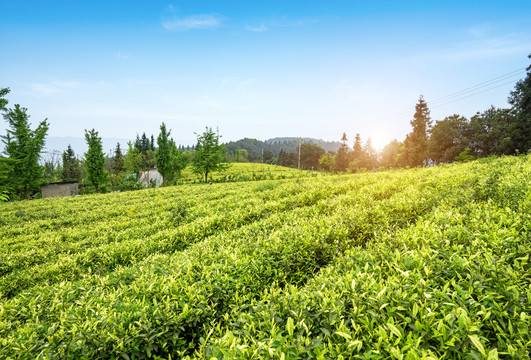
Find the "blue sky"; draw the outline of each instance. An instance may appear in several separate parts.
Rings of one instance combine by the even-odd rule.
[[[53,1],[0,0],[0,31],[3,45],[0,60],[0,87],[10,87],[9,104],[19,103],[28,108],[33,125],[47,116],[50,123],[49,136],[83,137],[84,129],[95,128],[103,137],[133,139],[137,133],[158,134],[160,123],[165,121],[177,143],[195,144],[195,133],[218,125],[224,141],[250,137],[264,140],[275,136],[299,136],[338,140],[345,131],[350,141],[358,131],[364,140],[370,136],[378,148],[395,138],[401,141],[410,130],[409,123],[419,96],[423,94],[435,120],[457,113],[468,117],[491,106],[504,107],[509,93],[517,79],[524,77],[531,46],[531,1],[317,1],[76,1]],[[442,98],[493,79],[499,79],[451,98]],[[6,122],[1,122],[0,133],[5,133]]]

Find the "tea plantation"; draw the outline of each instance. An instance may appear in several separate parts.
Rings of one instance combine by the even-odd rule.
[[[531,156],[518,156],[428,168],[336,176],[315,176],[260,181],[188,185],[121,193],[9,203],[0,205],[0,359],[419,359],[529,359],[531,348],[531,234]]]

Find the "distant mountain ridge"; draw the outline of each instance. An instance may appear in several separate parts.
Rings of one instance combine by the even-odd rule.
[[[300,138],[302,143],[315,144],[321,147],[327,151],[336,151],[341,147],[341,142],[337,141],[326,141],[321,139],[315,138],[311,138],[308,137],[304,138]],[[298,142],[299,138],[297,137],[277,137],[270,139],[264,141],[267,143],[285,143]]]
[[[300,139],[302,143],[315,144],[321,147],[327,151],[337,151],[342,144],[339,142],[332,142],[314,138],[282,137],[278,137],[263,141],[252,138],[246,138],[235,141],[231,141],[225,144],[226,150],[229,154],[235,154],[236,150],[244,149],[250,154],[257,156],[261,155],[263,151],[270,151],[277,157],[279,153],[282,149],[286,152],[295,152],[298,150],[299,140]]]
[[[297,152],[299,141],[299,137],[277,137],[263,141],[252,138],[245,138],[235,141],[225,142],[226,150],[229,154],[234,154],[236,150],[243,149],[247,150],[249,154],[260,156],[263,151],[270,151],[277,157],[281,149],[287,152]],[[80,159],[88,149],[85,139],[80,137],[54,137],[52,136],[45,139],[44,153],[61,153],[67,149],[69,144]],[[327,141],[315,138],[300,138],[303,143],[307,143],[316,144],[327,151],[337,151],[342,143],[335,141]],[[103,137],[102,140],[104,153],[108,153],[115,148],[118,141],[125,152],[128,141],[134,141],[134,139],[116,138],[109,138]],[[0,153],[4,147],[0,142]]]

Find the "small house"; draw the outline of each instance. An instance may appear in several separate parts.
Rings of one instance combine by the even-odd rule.
[[[68,181],[66,182],[53,182],[46,185],[41,186],[42,198],[61,197],[70,196],[74,196],[79,194],[79,189],[77,181]]]
[[[154,186],[157,187],[161,186],[163,182],[163,176],[159,173],[157,169],[153,169],[142,173],[141,177],[140,178],[140,182],[146,187]]]

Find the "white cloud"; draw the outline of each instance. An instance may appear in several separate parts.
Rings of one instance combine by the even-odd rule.
[[[281,17],[264,22],[259,25],[246,25],[245,30],[253,32],[264,32],[274,28],[279,28],[298,27],[303,26],[307,24],[312,24],[317,22],[317,20],[312,18],[302,19],[290,19],[286,17]]]
[[[41,97],[47,97],[56,95],[61,93],[65,90],[70,89],[78,89],[80,85],[78,82],[72,81],[53,81],[50,83],[31,83],[28,85],[30,89],[36,96]]]
[[[132,55],[127,53],[123,53],[119,51],[115,54],[115,56],[116,58],[125,60],[133,57]]]
[[[259,26],[255,26],[247,25],[246,28],[247,31],[256,32],[264,32],[269,30],[268,26],[267,26],[264,24],[260,24]]]
[[[30,83],[29,86],[31,90],[36,96],[41,97],[46,97],[55,95],[61,92],[61,90],[57,87],[49,84],[37,83]]]
[[[161,19],[162,25],[167,31],[185,31],[203,29],[214,29],[220,27],[223,20],[222,16],[218,14],[200,14],[184,16],[179,16],[172,5],[170,5],[165,12]]]

